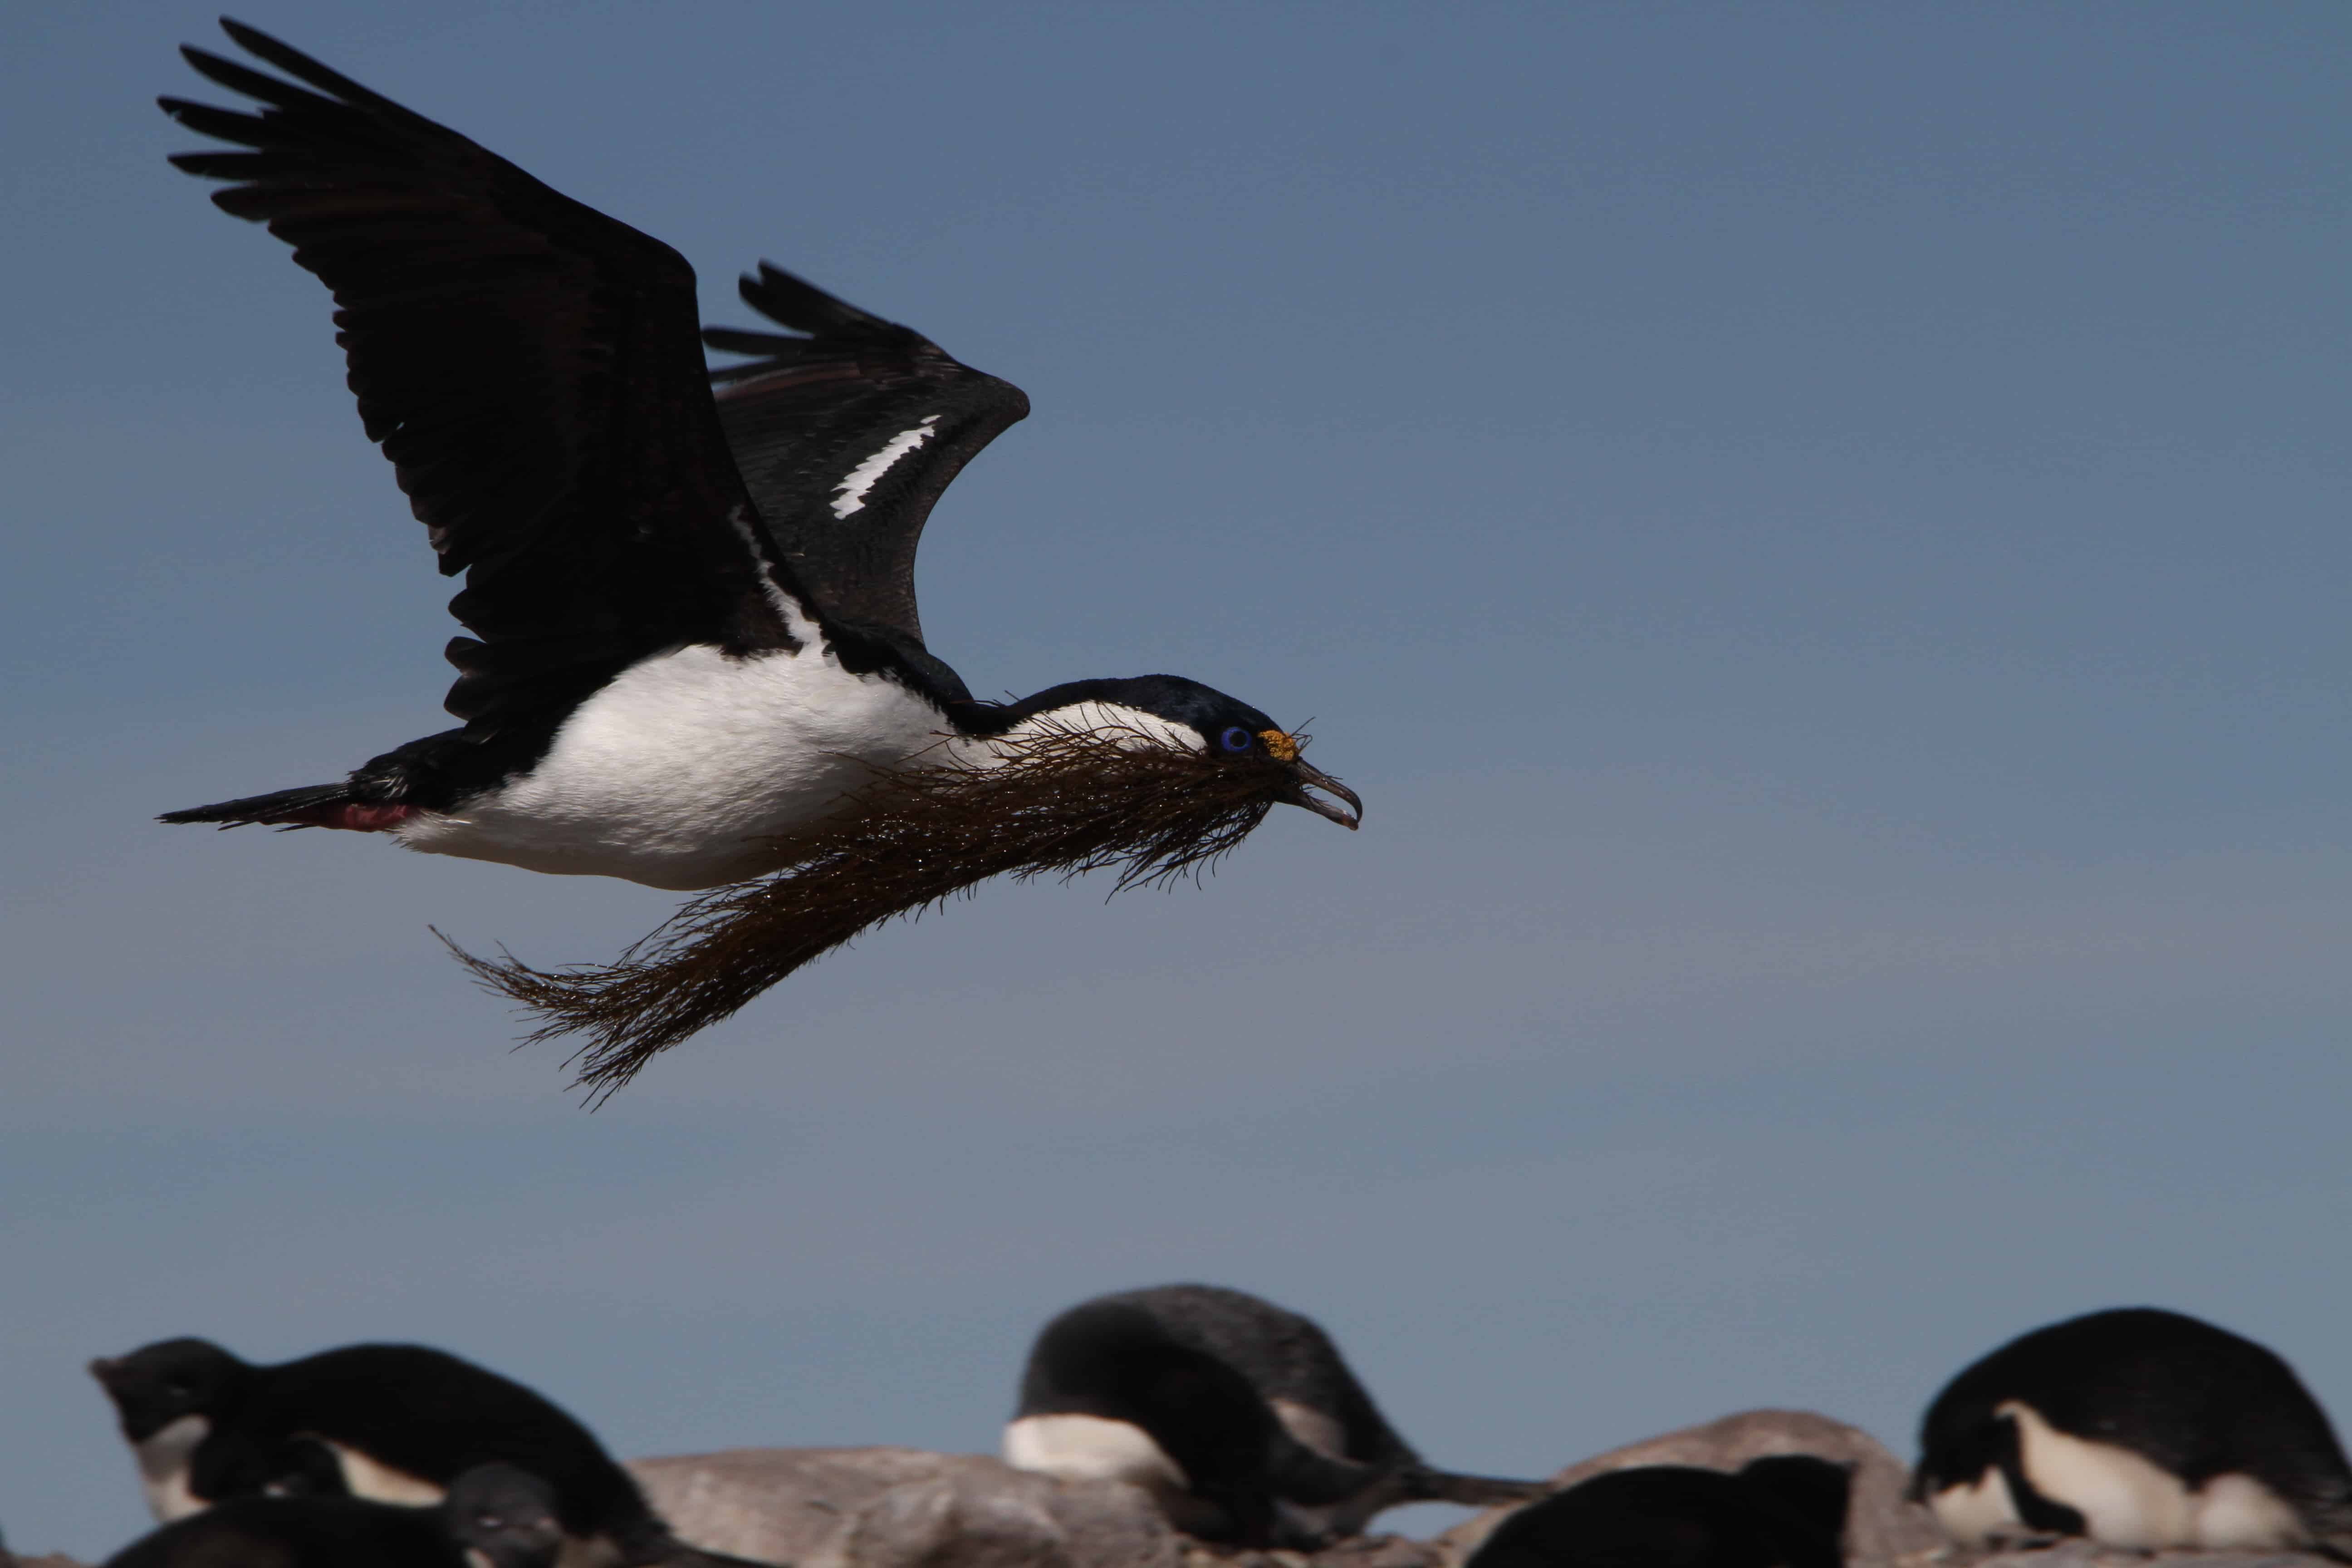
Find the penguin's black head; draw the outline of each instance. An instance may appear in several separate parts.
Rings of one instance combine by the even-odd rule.
[[[1052,714],[1088,730],[1130,729],[1184,745],[1195,745],[1213,758],[1234,761],[1270,759],[1286,768],[1292,777],[1280,800],[1304,807],[1351,829],[1360,826],[1363,804],[1353,792],[1300,758],[1301,739],[1281,729],[1266,713],[1198,682],[1165,674],[1077,681],[1054,687],[1014,704],[982,710],[964,721],[973,733],[1004,733],[1030,718]],[[1345,807],[1318,795],[1316,790],[1347,803]]]
[[[217,1345],[200,1339],[185,1338],[158,1342],[120,1357],[94,1359],[88,1367],[115,1405],[125,1438],[139,1443],[183,1416],[208,1413],[250,1370],[249,1365]]]
[[[445,1530],[470,1558],[477,1553],[495,1568],[546,1568],[554,1563],[563,1542],[563,1533],[556,1518],[553,1489],[541,1478],[511,1465],[493,1463],[474,1467],[456,1478],[439,1507]]]

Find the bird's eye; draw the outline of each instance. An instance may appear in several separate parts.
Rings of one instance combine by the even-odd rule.
[[[1228,727],[1221,735],[1221,743],[1225,752],[1238,753],[1249,750],[1254,742],[1254,737],[1249,731],[1241,726]]]

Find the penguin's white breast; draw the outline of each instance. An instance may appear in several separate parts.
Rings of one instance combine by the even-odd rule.
[[[132,1446],[143,1496],[156,1521],[164,1524],[204,1510],[209,1505],[191,1491],[188,1478],[194,1452],[210,1432],[209,1420],[199,1414],[181,1416]]]
[[[1130,1423],[1080,1414],[1055,1414],[1023,1416],[1006,1426],[1002,1450],[1004,1462],[1013,1468],[1072,1479],[1112,1479],[1124,1481],[1157,1492],[1188,1492],[1191,1482],[1182,1468],[1141,1428]]]
[[[2021,1470],[2034,1491],[2083,1515],[2087,1536],[2105,1544],[2146,1551],[2177,1548],[2279,1549],[2300,1544],[2308,1539],[2294,1509],[2254,1479],[2236,1472],[2216,1476],[2194,1489],[2182,1479],[2128,1448],[2059,1431],[2025,1402],[2011,1400],[1997,1407],[1995,1414],[2013,1420],[2019,1435]],[[1990,1521],[1996,1488],[1998,1505],[2014,1520],[2017,1511],[2005,1481],[1995,1469],[1970,1489],[1950,1489],[1934,1500],[1938,1520],[1961,1539],[1981,1539],[1955,1526],[1955,1513],[1966,1523],[1976,1510]]]
[[[1982,1546],[1997,1536],[2021,1531],[2023,1521],[2001,1469],[1990,1466],[1975,1481],[1948,1486],[1932,1494],[1927,1502],[1941,1528],[1959,1544]]]

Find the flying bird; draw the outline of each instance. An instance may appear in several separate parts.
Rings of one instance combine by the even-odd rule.
[[[751,992],[889,914],[921,908],[988,876],[1122,867],[1130,880],[1189,868],[1229,848],[1278,802],[1357,827],[1361,801],[1300,756],[1301,738],[1248,703],[1171,674],[1071,681],[1009,703],[981,700],[924,642],[912,580],[919,537],[934,502],[966,462],[1029,410],[1018,387],[961,363],[928,339],[765,263],[740,282],[741,299],[782,331],[698,330],[694,272],[677,250],[542,184],[511,163],[253,28],[224,18],[227,36],[282,78],[190,46],[181,52],[198,73],[259,103],[241,110],[163,98],[176,122],[233,147],[174,155],[179,169],[226,184],[212,199],[231,216],[265,224],[329,289],[362,426],[385,454],[446,575],[466,575],[449,608],[467,631],[445,650],[459,673],[444,703],[461,725],[383,752],[339,781],[170,812],[162,821],[381,832],[410,849],[696,891],[773,875],[847,877],[887,858],[870,839],[876,820],[913,874],[803,901],[762,938],[799,954]],[[557,1018],[544,1033],[589,1028],[616,1075],[713,1017],[709,1006],[666,1014],[659,1027],[526,991],[551,978],[511,964],[477,966],[482,976]],[[704,343],[749,360],[710,372]]]

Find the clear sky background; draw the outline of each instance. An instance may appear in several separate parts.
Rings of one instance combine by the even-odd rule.
[[[1409,1438],[1450,1466],[1538,1474],[1615,1443],[1761,1403],[1819,1407],[1907,1448],[1923,1404],[1963,1362],[2034,1324],[2109,1303],[2168,1303],[2271,1342],[2339,1414],[2352,1409],[2352,1050],[2347,353],[2352,333],[2352,10],[2336,0],[2253,5],[337,5],[244,0],[244,16],[683,250],[724,322],[735,272],[766,255],[1026,387],[1037,408],[961,479],[934,518],[920,577],[931,644],[984,693],[1166,668],[1314,729],[1316,759],[1365,795],[1361,834],[1283,811],[1203,889],[1103,900],[1103,886],[1002,888],[836,956],[671,1056],[593,1116],[425,931],[548,963],[607,958],[675,905],[651,889],[405,855],[370,837],[163,828],[154,812],[322,779],[440,726],[446,585],[343,393],[322,289],[162,160],[195,143],[151,107],[159,91],[207,96],[173,47],[219,40],[202,5],[20,4],[0,14],[5,775],[0,1186],[0,1523],[18,1547],[103,1553],[145,1521],[86,1358],[190,1332],[268,1360],[370,1337],[438,1343],[542,1387],[628,1455],[772,1443],[992,1447],[1030,1333],[1095,1291],[1191,1278],[1253,1289],[1324,1321]]]

